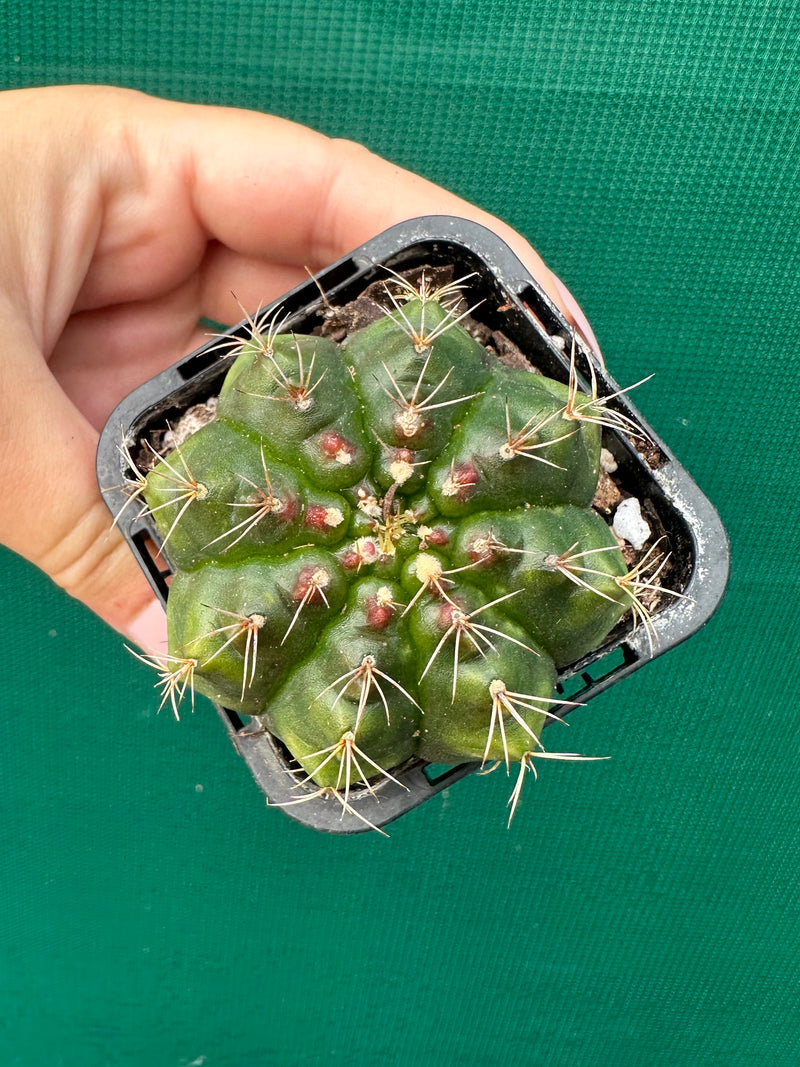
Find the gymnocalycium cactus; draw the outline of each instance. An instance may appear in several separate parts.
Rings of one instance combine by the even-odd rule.
[[[300,779],[360,818],[353,793],[372,789],[414,756],[437,763],[473,761],[520,767],[510,802],[513,815],[526,772],[538,758],[582,759],[577,754],[547,753],[539,737],[547,719],[558,719],[561,702],[553,693],[557,669],[594,650],[628,610],[647,627],[650,619],[641,598],[664,563],[651,552],[630,571],[609,525],[591,508],[598,481],[602,427],[635,434],[635,426],[595,394],[581,391],[574,368],[567,385],[497,359],[463,327],[463,299],[458,283],[436,285],[423,273],[416,285],[397,275],[386,286],[386,313],[338,343],[327,337],[282,332],[278,320],[257,313],[223,384],[214,418],[162,456],[150,447],[152,466],[138,473],[130,495],[146,499],[173,571],[168,600],[169,656],[148,658],[159,669],[163,700],[175,709],[188,688],[253,717],[283,742],[301,769]]]

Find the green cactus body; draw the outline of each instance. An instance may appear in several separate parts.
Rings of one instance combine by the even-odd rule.
[[[356,746],[354,769],[364,781],[374,776],[376,769],[396,767],[414,754],[419,708],[410,692],[401,688],[396,679],[414,677],[414,659],[404,620],[393,605],[399,588],[367,577],[355,582],[346,610],[325,631],[313,655],[293,670],[264,717],[265,724],[284,741],[307,774],[320,786],[338,788],[346,785],[346,750],[336,751],[344,737],[351,734]]]
[[[499,595],[520,590],[504,607],[509,616],[524,625],[561,667],[594,650],[631,605],[631,595],[614,580],[625,577],[628,571],[616,540],[606,523],[593,510],[568,506],[519,508],[505,513],[480,512],[460,523],[451,555],[455,566],[474,566],[470,580],[488,593]]]
[[[556,669],[595,649],[632,603],[624,560],[606,523],[590,509],[598,478],[601,430],[595,420],[576,417],[568,387],[529,371],[504,366],[457,323],[450,288],[434,293],[424,289],[339,345],[323,337],[253,331],[224,380],[215,417],[150,470],[144,494],[174,571],[168,602],[170,649],[165,686],[189,679],[214,700],[258,718],[282,742],[319,790],[371,789],[408,760],[519,762],[523,771],[543,749],[539,736],[546,719],[557,716]]]
[[[347,531],[350,507],[343,497],[312,485],[298,470],[275,458],[265,444],[258,444],[220,419],[200,429],[149,474],[146,499],[169,543],[169,561],[178,569],[192,569],[205,561],[243,559],[255,551],[284,552],[300,544],[336,544]]]
[[[338,346],[325,338],[291,335],[270,338],[265,352],[265,339],[247,346],[226,377],[219,399],[219,418],[264,444],[265,449],[308,476],[319,489],[338,489],[352,485],[366,473],[372,458],[372,443],[363,425],[360,404]]]
[[[426,658],[427,666],[419,683],[420,701],[424,708],[418,753],[430,762],[447,763],[462,760],[518,760],[536,744],[545,718],[545,712],[528,709],[516,719],[506,714],[493,723],[492,711],[494,690],[523,693],[533,704],[551,697],[557,675],[551,658],[533,643],[529,633],[506,615],[502,609],[512,598],[494,606],[472,586],[453,598],[456,604],[443,600],[421,599],[409,614],[414,645]]]
[[[472,410],[470,420],[462,424],[432,466],[429,478],[429,492],[442,515],[463,516],[482,508],[499,509],[535,504],[563,504],[590,505],[597,486],[600,450],[600,427],[588,421],[577,423],[563,417],[569,390],[560,383],[499,365],[489,386]]]
[[[263,714],[270,695],[278,688],[287,665],[310,653],[316,641],[316,629],[330,621],[344,604],[347,588],[344,572],[333,554],[308,547],[282,557],[258,556],[231,562],[209,562],[190,571],[178,571],[172,581],[167,612],[170,649],[191,657],[203,666],[196,674],[198,687],[214,699],[223,695],[226,706],[255,715]]]

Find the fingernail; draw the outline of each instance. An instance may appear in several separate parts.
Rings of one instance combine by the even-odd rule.
[[[567,310],[578,330],[589,345],[602,361],[602,355],[599,345],[592,329],[584,313],[571,293],[564,284],[557,276],[553,275],[556,286]]]
[[[158,601],[154,600],[128,625],[127,634],[133,641],[150,654],[163,655],[168,654],[168,645],[166,615],[164,609]]]

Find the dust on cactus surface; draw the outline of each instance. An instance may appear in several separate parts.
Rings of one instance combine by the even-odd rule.
[[[581,390],[573,361],[567,385],[538,374],[519,354],[489,347],[458,282],[424,269],[371,286],[349,312],[328,307],[327,324],[313,336],[284,331],[280,316],[256,313],[227,373],[211,421],[132,461],[129,497],[145,500],[173,572],[168,600],[169,655],[143,657],[158,669],[162,698],[177,714],[181,698],[197,691],[260,722],[289,750],[306,796],[329,796],[365,822],[352,800],[361,789],[371,792],[414,757],[439,764],[478,760],[484,768],[519,766],[509,802],[512,817],[526,776],[537,760],[589,758],[545,751],[540,732],[569,704],[556,696],[557,669],[596,649],[627,612],[651,634],[650,600],[659,595],[667,555],[656,542],[629,567],[609,524],[592,506],[598,491],[603,430],[636,435],[636,425],[595,392]]]

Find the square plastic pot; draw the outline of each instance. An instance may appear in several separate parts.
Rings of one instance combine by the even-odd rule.
[[[682,599],[663,597],[653,616],[653,640],[627,616],[597,651],[559,672],[558,691],[571,701],[584,703],[696,633],[715,611],[723,595],[729,568],[728,541],[716,510],[603,367],[598,364],[567,321],[507,245],[488,229],[457,217],[435,216],[415,219],[385,231],[264,309],[279,308],[288,319],[283,329],[306,333],[320,327],[327,304],[342,305],[356,298],[371,283],[417,267],[453,265],[455,278],[467,278],[464,292],[477,320],[508,337],[534,366],[550,377],[567,382],[573,342],[579,374],[588,382],[591,359],[599,396],[614,396],[609,405],[637,423],[651,441],[646,446],[605,428],[602,442],[618,464],[612,478],[623,493],[637,498],[665,532],[671,556],[670,586],[683,593]],[[157,438],[190,407],[215,397],[236,354],[231,339],[248,339],[248,325],[245,320],[136,389],[112,413],[100,439],[97,461],[98,483],[122,533],[162,603],[169,597],[169,565],[159,553],[160,538],[152,518],[124,507],[129,498],[124,485],[133,477],[120,446]],[[281,742],[265,731],[257,720],[245,721],[235,711],[216,706],[224,727],[270,804],[283,805],[315,792],[313,784],[301,785],[301,776]],[[351,801],[366,820],[379,829],[476,769],[472,763],[442,769],[416,760],[392,771],[405,789],[384,778],[374,786],[374,796],[364,789],[351,790]],[[284,808],[286,814],[310,827],[335,834],[367,831],[366,823],[322,795]]]

